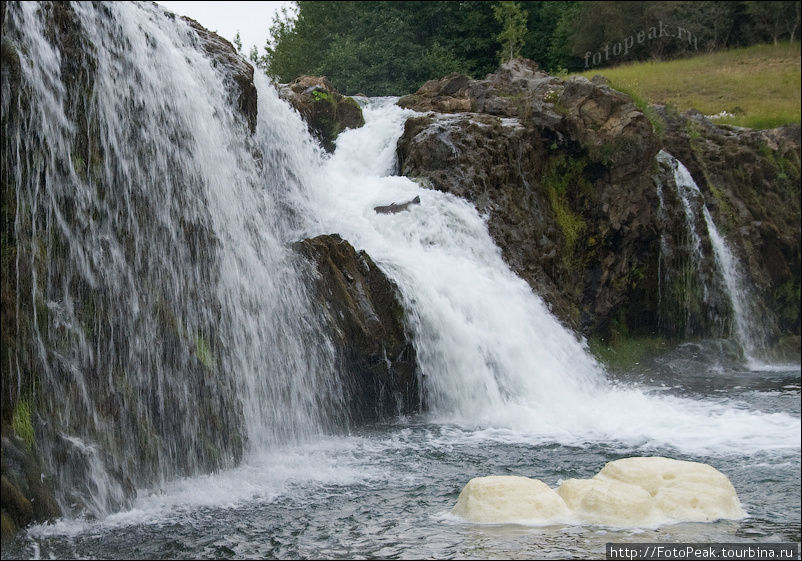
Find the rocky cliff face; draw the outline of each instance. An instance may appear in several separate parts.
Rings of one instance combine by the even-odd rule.
[[[665,148],[684,163],[703,192],[707,206],[744,267],[747,281],[765,307],[765,320],[771,322],[781,333],[800,334],[800,126],[796,125],[767,130],[755,130],[715,125],[694,110],[680,115],[660,107],[659,111],[667,126],[664,141]]]
[[[404,311],[397,297],[397,289],[364,251],[356,252],[348,242],[335,234],[320,236],[295,243],[294,249],[308,258],[315,267],[313,275],[316,299],[327,320],[327,330],[335,347],[341,369],[343,390],[346,394],[350,420],[354,423],[373,422],[400,414],[409,414],[420,410],[420,394],[417,375],[416,353],[406,329]]]
[[[215,67],[219,68],[226,78],[227,85],[234,105],[245,119],[252,134],[255,130],[257,117],[257,92],[253,80],[254,68],[240,56],[229,41],[206,29],[193,19],[182,16],[181,19],[187,22],[197,34],[200,49],[207,54]]]
[[[729,312],[721,295],[705,296],[705,304],[689,311],[685,293],[675,295],[683,301],[666,303],[660,268],[666,228],[682,229],[674,205],[673,226],[666,219],[657,194],[657,183],[667,181],[668,170],[658,168],[654,155],[662,148],[689,164],[716,219],[728,225],[725,230],[749,264],[750,277],[769,308],[778,310],[783,331],[799,334],[799,128],[756,132],[720,128],[692,117],[663,117],[668,124],[665,135],[655,133],[656,126],[627,96],[598,81],[575,78],[564,80],[542,73],[532,61],[518,60],[509,62],[482,81],[454,75],[425,83],[417,93],[400,98],[399,105],[426,113],[409,119],[397,147],[400,172],[473,201],[488,217],[489,229],[511,267],[544,297],[560,319],[586,335],[602,337],[657,334],[679,337],[719,334]],[[710,269],[702,274],[712,279],[716,274]],[[683,309],[672,316],[668,310]]]
[[[147,73],[132,56],[162,52],[144,29],[150,21],[161,31],[165,15],[151,3],[138,7],[52,2],[23,4],[2,2],[2,168],[1,181],[2,285],[2,528],[4,540],[25,524],[68,513],[97,515],[129,506],[137,486],[146,486],[162,478],[222,469],[238,462],[248,442],[237,378],[223,366],[225,324],[217,291],[221,277],[219,230],[212,219],[202,176],[188,162],[198,140],[192,127],[177,123],[178,100],[153,98],[153,89],[139,92],[136,79]],[[404,336],[399,307],[391,287],[369,260],[322,244],[332,269],[309,283],[318,290],[321,308],[338,310],[332,317],[335,344],[341,357],[343,394],[354,398],[346,415],[354,422],[370,421],[417,407],[414,353]],[[214,67],[214,88],[222,78],[222,106],[231,108],[220,121],[237,143],[248,144],[258,121],[253,68],[238,55],[231,44],[188,19],[176,34],[181,48],[202,52]],[[140,33],[132,40],[118,16],[142,8]],[[357,106],[343,101],[337,115],[353,126],[362,119]],[[343,278],[357,278],[358,295],[345,288]],[[104,102],[120,109],[119,122],[106,112]],[[121,69],[120,76],[101,76],[101,68]],[[53,55],[39,60],[31,42]],[[168,50],[173,36],[168,32],[158,46]],[[314,241],[307,243],[311,256],[320,248]],[[151,139],[162,132],[170,136],[167,142]],[[130,279],[127,291],[120,289],[120,279]],[[246,160],[253,152],[236,151]],[[50,72],[43,80],[37,68]]]
[[[399,105],[421,111],[437,108],[450,114],[435,113],[409,119],[397,149],[402,174],[427,180],[432,187],[466,197],[488,214],[489,229],[511,267],[545,298],[560,319],[586,334],[608,334],[610,330],[629,325],[648,329],[656,324],[657,308],[650,295],[656,292],[658,240],[653,214],[657,206],[651,163],[660,146],[649,121],[624,94],[580,78],[564,81],[539,71],[532,61],[518,60],[508,63],[482,81],[453,76],[426,84],[415,94],[400,99]]]

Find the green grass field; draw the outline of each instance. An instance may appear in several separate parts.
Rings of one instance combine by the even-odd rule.
[[[596,73],[605,76],[613,87],[650,103],[671,105],[681,112],[693,108],[707,115],[716,115],[724,111],[732,115],[713,120],[718,123],[761,129],[774,127],[790,123],[800,123],[800,103],[802,98],[800,64],[800,42],[786,43],[778,45],[760,45],[669,61],[632,63],[616,67],[592,69],[579,74],[591,79]]]

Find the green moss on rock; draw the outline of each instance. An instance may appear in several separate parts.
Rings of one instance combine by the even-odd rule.
[[[35,438],[29,403],[28,399],[22,399],[17,402],[12,415],[11,426],[14,431],[25,443],[30,450],[33,447]]]

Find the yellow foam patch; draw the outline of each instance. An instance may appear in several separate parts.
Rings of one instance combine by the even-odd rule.
[[[546,484],[539,480],[516,476],[490,476],[471,479],[462,490],[452,513],[472,522],[493,523],[525,522],[532,523],[546,523],[567,517],[569,510],[562,498]]]
[[[705,522],[720,519],[742,519],[745,515],[734,488],[727,477],[710,465],[659,457],[632,457],[610,462],[591,479],[568,479],[555,491],[539,480],[515,476],[494,476],[474,478],[463,489],[451,513],[471,522],[488,523],[508,523],[512,522],[545,524],[571,521],[621,527],[650,527],[681,521]]]

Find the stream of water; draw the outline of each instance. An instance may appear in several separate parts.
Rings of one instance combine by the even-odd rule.
[[[33,3],[9,7],[10,30],[29,47],[22,66],[26,85],[36,92],[31,123],[20,125],[19,137],[33,139],[36,156],[19,170],[19,223],[32,222],[31,246],[41,217],[66,240],[68,260],[46,264],[47,283],[29,296],[58,315],[65,337],[36,332],[44,364],[52,366],[53,380],[42,374],[46,388],[74,404],[60,419],[62,436],[76,448],[94,451],[93,440],[131,463],[146,428],[161,435],[149,464],[159,466],[139,483],[134,504],[114,509],[99,496],[84,515],[30,527],[2,548],[2,558],[523,558],[603,557],[606,541],[800,541],[800,368],[768,365],[758,373],[728,359],[714,346],[687,344],[665,358],[624,374],[607,373],[590,354],[586,344],[558,322],[541,299],[505,265],[483,218],[469,202],[394,175],[396,142],[410,113],[387,98],[364,100],[365,127],[340,134],[335,154],[325,155],[312,141],[301,118],[284,103],[264,76],[256,75],[259,117],[254,137],[244,139],[219,74],[199,52],[190,28],[167,19],[156,6],[114,3],[99,11],[89,4],[76,4],[77,19],[97,50],[97,79],[84,111],[102,126],[104,163],[87,173],[70,138],[74,125],[58,62]],[[371,257],[398,286],[417,351],[427,412],[345,432],[337,418],[344,398],[332,384],[333,355],[287,246],[304,237],[336,232]],[[472,476],[521,475],[538,478],[554,487],[563,479],[592,476],[608,461],[634,455],[659,455],[709,463],[730,477],[749,516],[745,520],[634,529],[576,525],[531,526],[469,524],[448,514],[463,486]],[[104,390],[120,387],[155,404],[130,403],[131,415],[110,420],[102,411]],[[122,318],[88,331],[80,312],[83,283],[92,289],[97,317]],[[204,468],[237,430],[244,434],[242,457]],[[192,410],[209,393],[241,406],[229,419],[217,409]],[[422,202],[396,214],[377,214],[372,208],[418,197]],[[165,332],[165,300],[181,324],[176,333]],[[203,395],[195,395],[198,384],[216,384]],[[221,442],[204,442],[201,434],[218,434]],[[62,218],[66,200],[76,220]],[[203,422],[220,419],[214,433]],[[106,466],[92,468],[100,482]],[[33,251],[32,269],[42,256]]]
[[[238,558],[246,557],[289,558],[528,558],[601,557],[608,541],[799,541],[800,411],[798,369],[753,372],[717,358],[717,348],[685,346],[663,361],[626,376],[609,376],[591,359],[582,343],[560,326],[537,297],[505,267],[476,210],[458,198],[424,189],[406,178],[392,176],[394,144],[406,114],[389,100],[373,100],[365,109],[366,127],[342,134],[336,154],[328,159],[304,142],[294,146],[317,162],[304,172],[311,188],[298,192],[297,206],[311,211],[307,234],[338,231],[360,249],[367,249],[400,287],[413,322],[428,393],[432,396],[431,412],[341,435],[320,435],[292,444],[253,448],[240,467],[209,475],[174,480],[156,488],[140,489],[134,508],[93,521],[78,519],[33,527],[2,554],[31,557]],[[749,516],[745,520],[679,524],[655,529],[628,529],[572,525],[537,527],[468,524],[448,515],[462,486],[472,477],[492,474],[536,477],[555,487],[562,479],[591,476],[608,461],[632,455],[661,455],[713,464],[731,479]],[[422,204],[397,215],[377,215],[372,206],[406,200],[419,194]]]

